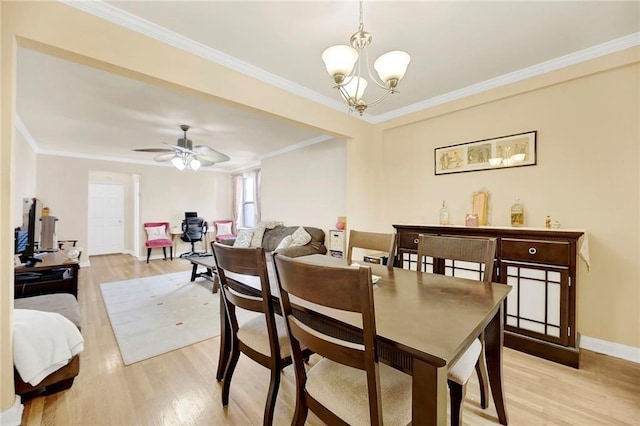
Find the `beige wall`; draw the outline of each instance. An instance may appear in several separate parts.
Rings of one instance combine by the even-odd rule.
[[[335,139],[330,141],[316,144],[274,157],[268,158],[262,161],[262,216],[264,220],[281,220],[288,226],[299,225],[318,227],[325,230],[334,229],[337,217],[346,215],[346,141]]]
[[[199,215],[210,223],[213,219],[230,216],[231,194],[231,182],[228,174],[208,171],[200,171],[196,173],[180,171],[171,167],[144,165],[45,155],[39,155],[37,160],[38,168],[37,195],[59,220],[57,229],[59,239],[79,239],[78,245],[87,249],[88,221],[88,182],[122,182],[125,186],[125,230],[131,230],[133,221],[133,191],[131,183],[131,175],[136,174],[140,175],[140,225],[145,222],[168,221],[174,226],[180,226],[185,211],[197,211]],[[130,251],[133,247],[133,236],[130,231],[125,237],[125,248]],[[187,245],[180,243],[176,250],[180,253],[187,250]],[[142,246],[145,240],[144,231],[140,226],[140,239]],[[137,255],[146,257],[146,250],[142,247]]]
[[[639,218],[640,210],[639,161],[640,137],[638,124],[640,68],[637,64],[590,75],[525,93],[385,130],[382,137],[382,160],[377,166],[384,201],[380,206],[384,213],[381,223],[388,232],[394,223],[411,224],[437,224],[441,200],[448,201],[451,222],[461,225],[465,214],[471,211],[472,192],[485,188],[490,192],[490,220],[492,225],[509,226],[510,206],[518,196],[525,207],[526,225],[542,227],[547,214],[567,228],[584,228],[589,236],[591,268],[588,273],[583,261],[579,263],[578,294],[578,332],[591,337],[640,348],[640,311]],[[537,166],[434,176],[434,148],[444,146],[523,132],[537,129]]]
[[[23,211],[22,202],[23,198],[32,198],[36,196],[36,177],[37,173],[36,166],[36,153],[30,145],[19,132],[16,132],[16,139],[13,164],[15,165],[13,179],[13,219],[14,227],[20,227],[23,223]]]

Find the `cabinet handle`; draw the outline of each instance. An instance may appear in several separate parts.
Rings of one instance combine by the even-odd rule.
[[[414,238],[414,243],[417,244],[419,243],[419,239],[417,237],[415,240]]]
[[[537,253],[537,249],[534,247],[530,247],[528,251],[530,255],[535,255]]]

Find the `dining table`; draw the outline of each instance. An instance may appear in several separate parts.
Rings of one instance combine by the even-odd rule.
[[[372,264],[364,264],[372,269],[374,279],[374,303],[379,360],[412,376],[412,425],[447,425],[447,372],[478,337],[484,332],[484,349],[490,387],[499,423],[508,425],[503,382],[503,356],[504,302],[512,287],[496,283],[485,284],[481,282],[457,277],[426,273]],[[294,315],[321,323],[328,335],[357,342],[362,325],[360,318],[352,313],[312,306],[295,305]],[[221,338],[217,380],[222,380],[231,349],[231,336],[230,325],[221,297]],[[259,295],[259,281],[254,277],[233,275],[227,277],[236,290]],[[297,261],[326,266],[348,266],[345,259],[315,254],[296,258]],[[280,312],[278,287],[272,261],[268,265],[271,290],[275,309]]]

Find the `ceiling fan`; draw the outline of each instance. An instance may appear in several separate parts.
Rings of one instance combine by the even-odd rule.
[[[182,170],[188,167],[194,170],[198,170],[202,166],[210,166],[220,162],[229,161],[230,157],[204,145],[193,145],[193,141],[187,138],[187,132],[191,126],[182,124],[180,128],[184,133],[183,137],[177,140],[177,145],[173,145],[166,143],[170,148],[151,148],[133,149],[133,151],[142,152],[150,152],[161,153],[154,158],[155,161],[161,162],[170,161],[177,169]]]

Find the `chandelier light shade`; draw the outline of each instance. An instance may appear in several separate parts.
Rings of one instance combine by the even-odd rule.
[[[410,55],[403,51],[394,51],[383,54],[374,62],[374,67],[377,77],[372,73],[368,60],[368,47],[372,40],[372,35],[364,30],[363,17],[363,0],[360,0],[359,28],[357,32],[352,35],[350,41],[352,47],[345,45],[338,45],[327,48],[322,55],[322,59],[329,74],[333,79],[339,92],[348,105],[351,111],[356,110],[362,115],[367,108],[379,103],[391,94],[397,93],[396,87],[405,74],[410,60]],[[384,90],[383,94],[373,101],[369,103],[363,99],[365,90],[369,84],[363,73],[374,81],[376,85]]]

